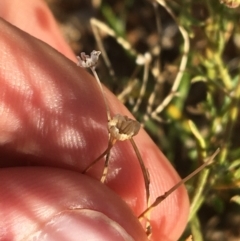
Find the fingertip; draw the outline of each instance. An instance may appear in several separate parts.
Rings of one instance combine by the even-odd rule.
[[[40,0],[21,0],[23,1],[13,0],[10,1],[6,0],[0,0],[0,16],[8,22],[35,37],[43,41],[60,52],[68,58],[75,62],[75,56],[70,48],[64,39],[52,14],[44,1]]]
[[[27,155],[32,159],[27,163],[35,163],[49,165],[81,170],[90,162],[95,159],[107,144],[107,135],[105,110],[101,94],[97,85],[89,74],[67,59],[52,48],[6,22],[3,19],[0,23],[0,32],[1,46],[0,75],[1,89],[0,94],[2,115],[0,121],[0,143],[10,148],[11,153],[23,155]]]
[[[52,218],[50,222],[44,225],[40,231],[32,235],[29,240],[53,241],[57,240],[59,241],[63,240],[73,241],[84,240],[113,241],[134,241],[133,237],[130,236],[123,227],[118,224],[118,223],[102,213],[94,210],[84,209],[78,209],[80,210],[75,210],[64,212]]]
[[[20,240],[32,237],[43,237],[47,234],[51,235],[49,240],[78,240],[82,237],[100,237],[100,240],[132,240],[147,240],[146,236],[136,217],[122,200],[108,188],[99,182],[79,173],[68,171],[61,169],[42,167],[28,168],[8,168],[0,170],[1,175],[0,190],[4,194],[0,200],[0,222],[6,229],[0,229],[0,237],[4,240]],[[105,239],[102,237],[117,237],[120,239]]]

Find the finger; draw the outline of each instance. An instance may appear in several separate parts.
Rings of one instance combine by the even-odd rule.
[[[62,37],[57,25],[54,19],[45,2],[41,0],[33,0],[35,1],[27,0],[21,0],[23,1],[13,0],[10,1],[6,0],[0,0],[0,17],[4,18],[7,21],[35,37],[45,42],[62,53],[71,60],[75,60],[75,56],[68,45],[67,45],[65,41]]]
[[[142,228],[137,219],[123,201],[105,186],[97,181],[75,172],[66,171],[62,169],[38,167],[33,168],[12,168],[0,169],[1,182],[0,183],[0,188],[2,195],[0,201],[0,221],[1,225],[0,234],[1,240],[57,240],[61,241],[72,240],[147,240],[146,236]]]
[[[0,105],[2,113],[0,120],[0,139],[2,154],[9,157],[7,163],[2,161],[1,165],[23,165],[30,164],[33,156],[35,159],[35,163],[69,168],[81,170],[96,157],[96,152],[99,153],[105,148],[105,144],[108,140],[108,136],[106,127],[105,111],[101,93],[99,93],[98,87],[86,72],[79,68],[73,63],[45,44],[5,22],[1,20],[1,34],[0,39],[2,43],[0,65],[1,98]],[[100,144],[96,137],[102,136]],[[19,158],[15,158],[17,153]]]

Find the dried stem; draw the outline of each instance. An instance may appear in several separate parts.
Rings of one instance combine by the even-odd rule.
[[[104,183],[106,179],[108,171],[109,161],[110,153],[111,147],[107,153],[104,165],[103,173],[101,178],[101,182]]]
[[[113,145],[112,142],[109,141],[109,143],[107,149],[97,158],[84,169],[82,173],[84,174],[84,173],[88,172],[91,167],[95,164],[102,158],[109,153]]]
[[[135,105],[133,109],[133,113],[136,113],[137,112],[142,101],[143,97],[145,93],[148,80],[149,74],[149,68],[151,60],[151,57],[149,53],[146,53],[144,57],[145,57],[144,60],[145,60],[144,63],[144,69],[143,80],[139,95]]]
[[[187,63],[189,50],[190,48],[190,43],[187,31],[179,24],[178,25],[179,31],[180,31],[184,40],[183,53],[183,54],[179,68],[178,74],[177,75],[174,81],[174,83],[171,89],[170,93],[155,110],[151,113],[151,117],[157,120],[159,120],[160,119],[156,116],[161,112],[162,112],[165,107],[169,104],[175,95],[180,85],[184,71],[185,71]],[[178,22],[176,17],[172,11],[167,5],[165,1],[161,0],[156,0],[157,2],[158,3],[166,9],[166,10],[172,17],[176,22]],[[145,115],[145,121],[148,119]]]
[[[203,164],[198,168],[186,177],[183,179],[162,195],[156,198],[156,199],[144,212],[140,214],[138,218],[140,219],[144,217],[150,212],[152,211],[152,209],[158,205],[165,199],[173,192],[179,187],[190,179],[207,166],[211,164],[218,153],[219,153],[220,149],[218,148],[214,153],[214,154],[209,157],[204,164]]]
[[[107,120],[110,121],[111,119],[110,111],[109,108],[105,95],[103,90],[102,85],[97,74],[95,70],[95,67],[92,67],[91,69],[93,73],[93,74],[96,79],[101,91],[104,101],[106,109],[107,116]]]
[[[134,140],[132,139],[134,138],[130,138],[130,141],[137,156],[142,172],[144,179],[145,188],[146,192],[146,200],[147,206],[148,208],[150,193],[149,187],[150,183],[150,179],[148,171],[146,167],[145,166],[139,151],[137,146]]]

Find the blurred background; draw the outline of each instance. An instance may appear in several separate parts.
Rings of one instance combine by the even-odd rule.
[[[177,0],[173,1],[137,0],[45,0],[52,11],[66,40],[77,55],[83,52],[89,53],[94,49],[101,50],[103,54],[97,69],[100,79],[129,109],[148,132],[159,147],[172,163],[182,177],[188,175],[219,147],[221,147],[220,153],[215,160],[214,164],[204,170],[186,184],[191,201],[191,207],[188,226],[180,240],[185,240],[191,233],[196,241],[240,241],[240,117],[239,113],[240,103],[240,77],[239,73],[240,57],[240,15],[239,0]]]

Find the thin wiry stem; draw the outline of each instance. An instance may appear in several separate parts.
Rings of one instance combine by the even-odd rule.
[[[108,152],[109,153],[107,153],[104,165],[103,173],[101,178],[101,182],[104,183],[106,179],[108,171],[109,162],[110,152],[110,148]]]
[[[199,167],[194,171],[186,177],[180,181],[166,192],[162,195],[156,198],[156,199],[145,211],[141,213],[138,217],[140,219],[144,217],[150,212],[151,212],[153,208],[154,208],[158,205],[172,193],[179,187],[190,179],[198,173],[207,166],[211,164],[218,153],[219,153],[220,149],[218,148],[206,161],[206,162]]]
[[[148,80],[149,74],[149,68],[151,60],[151,57],[149,53],[147,53],[145,54],[144,69],[143,80],[139,95],[135,105],[133,109],[134,114],[135,113],[137,112],[142,101],[143,97],[145,93]]]
[[[110,150],[112,147],[113,146],[111,142],[109,142],[107,149],[97,158],[84,169],[82,173],[84,174],[84,173],[88,172],[91,167],[95,164],[102,158],[110,152]]]
[[[121,37],[116,35],[116,33],[108,26],[102,22],[94,18],[91,18],[90,22],[93,30],[93,33],[97,42],[98,47],[102,53],[104,61],[106,65],[109,70],[109,72],[113,79],[116,79],[115,73],[111,63],[108,57],[106,52],[99,34],[97,29],[100,29],[105,32],[110,36],[114,38],[118,43],[132,55],[135,56],[140,56],[133,48],[128,41]]]
[[[125,103],[126,101],[126,97],[131,93],[132,93],[133,90],[137,84],[139,80],[135,78],[135,79],[128,81],[127,85],[120,94],[117,95],[117,99],[118,98],[120,102]]]
[[[115,38],[118,43],[125,49],[129,51],[129,53],[133,55],[133,56],[137,56],[138,55],[136,51],[137,50],[134,50],[128,41],[121,37],[116,35],[116,33],[108,26],[102,22],[97,20],[98,19],[92,18],[91,21],[92,26],[97,27],[102,30],[108,33],[111,37]]]
[[[108,57],[104,47],[102,41],[98,32],[97,28],[101,28],[105,29],[106,28],[105,24],[102,23],[96,19],[92,18],[90,21],[92,27],[93,33],[97,43],[98,47],[99,48],[101,52],[105,63],[109,71],[110,75],[113,79],[116,79],[116,76],[114,70]]]
[[[102,94],[104,101],[106,109],[107,116],[107,120],[110,121],[111,119],[110,111],[109,108],[105,95],[103,90],[102,85],[97,74],[95,70],[95,67],[91,67],[91,69],[95,78],[96,79],[102,93]]]
[[[141,155],[135,142],[132,137],[131,139],[130,137],[130,141],[133,147],[138,159],[142,172],[144,180],[145,187],[146,191],[146,200],[147,206],[148,206],[150,194],[149,186],[150,184],[150,179],[149,174],[147,168],[146,168],[141,156]]]
[[[155,17],[157,33],[158,37],[158,42],[157,51],[153,51],[158,53],[153,53],[157,58],[155,61],[151,70],[151,72],[154,77],[156,81],[156,83],[154,87],[154,89],[150,95],[149,100],[148,98],[147,108],[146,112],[143,117],[143,126],[145,123],[149,118],[149,116],[152,112],[155,99],[158,94],[159,97],[160,85],[162,81],[161,80],[161,70],[160,57],[162,49],[162,37],[161,39],[162,33],[162,26],[160,17],[158,11],[158,5],[156,2],[152,2]]]
[[[179,24],[178,25],[179,31],[180,31],[184,40],[183,53],[183,54],[179,68],[178,74],[177,75],[174,81],[174,83],[171,89],[170,93],[156,109],[151,113],[151,117],[155,119],[156,119],[157,115],[168,105],[175,95],[171,93],[176,93],[180,85],[184,71],[185,71],[187,63],[189,50],[190,48],[190,43],[187,31]],[[161,0],[156,0],[159,4],[165,8],[166,10],[172,17],[175,21],[176,22],[178,22],[176,17],[172,11],[167,5],[165,1]]]
[[[136,144],[132,137],[131,139],[130,137],[130,141],[136,154],[140,165],[144,180],[146,195],[146,202],[147,208],[149,207],[150,195],[150,187],[149,189],[150,183],[150,177],[147,168],[146,168],[140,153]],[[149,215],[147,218],[146,228],[148,236],[149,235],[151,234],[151,226],[148,220],[150,216]],[[150,213],[148,214],[150,215]]]
[[[194,217],[197,211],[201,205],[204,200],[202,193],[203,193],[204,187],[205,187],[207,183],[207,179],[210,171],[207,169],[206,169],[202,171],[198,178],[197,184],[195,185],[193,197],[191,201],[190,212],[189,217],[189,221]],[[191,131],[195,138],[196,139],[199,151],[199,154],[198,154],[201,160],[202,160],[207,157],[207,153],[206,151],[207,145],[204,139],[194,123],[190,120],[189,119],[188,123]]]

